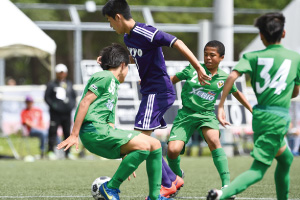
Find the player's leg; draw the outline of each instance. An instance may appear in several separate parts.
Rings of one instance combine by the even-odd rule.
[[[168,142],[168,146],[167,159],[170,167],[175,174],[181,177],[183,176],[182,173],[180,166],[180,157],[179,155],[184,153],[185,149],[185,144],[188,142],[198,123],[198,121],[194,116],[194,112],[185,108],[181,108],[183,109],[178,110],[178,113],[175,119],[174,118],[173,124]]]
[[[157,199],[160,193],[160,189],[162,172],[162,164],[161,160],[162,154],[161,146],[160,142],[156,139],[143,134],[140,134],[121,147],[121,154],[127,154],[127,155],[122,162],[119,168],[122,173],[126,168],[127,174],[123,177],[129,176],[138,166],[142,161],[140,158],[139,161],[136,157],[137,151],[148,151],[149,153],[146,159],[145,157],[149,184],[149,195],[150,199]],[[132,164],[132,162],[137,164],[134,167]],[[129,166],[132,166],[129,174]],[[123,164],[125,160],[128,162]]]
[[[254,184],[262,179],[269,166],[259,161],[255,160],[254,161],[250,169],[240,175],[231,182],[227,188],[226,186],[223,190],[219,190],[219,199],[227,199],[234,195],[242,192],[250,186]]]
[[[143,95],[139,110],[136,116],[135,123],[135,130],[138,130],[147,135],[151,135],[152,131],[158,128],[165,128],[166,124],[163,118],[163,116],[169,107],[171,107],[175,99],[175,94],[150,94],[148,95]],[[163,165],[164,170],[162,170],[162,186],[168,188],[168,189],[173,188],[172,183],[176,179],[176,175],[173,173],[174,176],[170,176],[167,172],[173,172],[165,168],[169,168],[169,166],[167,165]],[[176,192],[176,190],[170,190],[170,192]]]
[[[289,190],[290,180],[290,174],[289,176],[290,167],[293,161],[293,155],[287,147],[286,145],[279,149],[279,150],[275,158],[277,160],[277,164],[275,172],[275,181],[276,187],[277,199],[284,200],[288,199]]]
[[[220,137],[219,132],[219,130],[213,129],[209,127],[202,127],[202,131],[204,138],[207,143],[210,150],[212,154],[213,161],[216,167],[221,179],[222,183],[222,188],[230,183],[230,174],[229,170],[227,157],[221,145],[219,137]]]
[[[182,173],[180,165],[180,153],[184,147],[184,142],[180,140],[176,140],[172,141],[169,141],[168,144],[167,159],[170,167],[175,174],[181,177],[182,177]]]

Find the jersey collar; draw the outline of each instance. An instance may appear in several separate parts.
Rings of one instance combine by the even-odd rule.
[[[212,79],[212,74],[207,68],[204,63],[203,64],[199,64],[205,69],[207,75],[211,77]],[[217,73],[213,76],[219,76],[220,70],[220,69],[218,66]]]
[[[130,29],[130,34],[128,36],[128,34],[126,35],[130,38],[132,34],[134,28],[137,26],[138,22],[135,22],[135,24],[131,30]]]

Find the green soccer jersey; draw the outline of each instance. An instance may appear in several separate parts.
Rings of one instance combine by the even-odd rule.
[[[259,105],[270,106],[277,106],[286,108],[290,108],[290,102],[293,90],[295,84],[300,86],[300,55],[293,51],[286,49],[282,45],[278,44],[270,45],[265,49],[258,51],[248,53],[244,54],[242,59],[237,64],[234,69],[242,74],[246,73],[250,74],[251,78],[251,84],[255,93]]]
[[[89,121],[89,122],[104,123],[115,123],[115,109],[117,102],[118,94],[118,86],[120,83],[110,71],[104,70],[105,71],[98,72],[92,75],[85,87],[81,100],[86,94],[89,91],[93,92],[97,97],[91,104],[85,117],[83,123]],[[75,115],[75,120],[77,115],[79,106],[78,105]]]
[[[175,74],[181,80],[186,80],[186,81],[182,89],[181,97],[183,106],[195,111],[213,111],[216,100],[223,89],[224,84],[228,76],[229,75],[222,70],[218,68],[217,74],[212,77],[211,81],[208,82],[212,85],[201,85],[198,80],[198,76],[196,71],[191,64],[182,71]],[[211,74],[204,64],[201,64],[206,71],[207,75],[211,76]],[[235,85],[231,89],[230,93],[238,91]]]

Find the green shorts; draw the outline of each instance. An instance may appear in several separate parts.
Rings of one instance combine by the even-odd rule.
[[[196,129],[204,140],[205,140],[201,128],[204,127],[208,127],[217,130],[219,130],[219,122],[216,118],[215,113],[212,111],[210,111],[196,112],[184,107],[182,109],[178,110],[178,114],[175,119],[171,130],[169,140],[167,141],[174,141],[178,140],[182,141],[186,144],[189,140]],[[182,155],[185,151],[185,147],[181,152]]]
[[[120,150],[121,146],[127,143],[134,137],[140,134],[140,132],[134,131],[125,130],[117,129],[112,128],[110,125],[106,124],[95,123],[87,122],[82,125],[79,136],[85,148],[91,152],[102,157],[110,159],[115,159],[120,158],[125,155],[120,155]]]
[[[284,137],[288,130],[289,126],[291,120],[289,114],[289,109],[285,108],[270,106],[260,106],[256,105],[253,109],[253,116],[252,125],[254,133],[253,135],[254,147],[252,153],[251,151],[251,156],[257,160],[267,165],[271,165],[273,160],[279,149],[285,145]]]

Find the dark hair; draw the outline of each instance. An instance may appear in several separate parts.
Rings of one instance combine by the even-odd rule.
[[[110,46],[106,47],[100,52],[101,60],[101,68],[102,66],[103,70],[107,70],[110,68],[116,68],[120,66],[120,64],[124,62],[126,65],[127,66],[129,62],[129,55],[127,49],[126,49],[122,46],[118,44],[113,44]]]
[[[219,41],[215,40],[211,40],[213,41],[209,41],[206,45],[205,44],[204,51],[206,47],[213,47],[217,48],[217,52],[218,52],[220,56],[224,56],[225,54],[225,47],[223,43]]]
[[[116,14],[122,14],[125,19],[128,20],[132,18],[129,5],[128,4],[126,1],[127,0],[109,0],[104,6],[102,9],[102,13],[104,17],[106,15],[112,17],[114,20],[115,18]]]
[[[280,42],[282,37],[283,29],[284,31],[285,18],[282,13],[269,13],[265,14],[256,19],[255,24],[254,22],[255,27],[257,27],[262,35],[264,36],[267,41],[267,42],[272,43]]]

